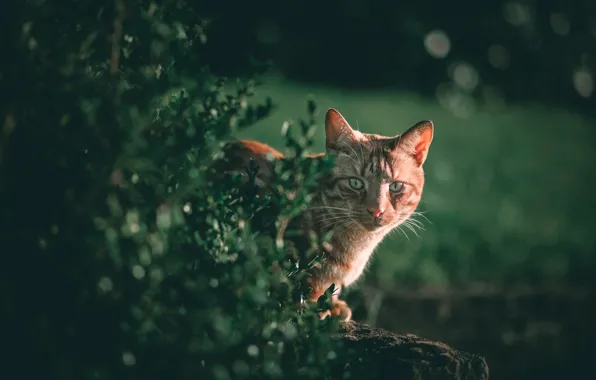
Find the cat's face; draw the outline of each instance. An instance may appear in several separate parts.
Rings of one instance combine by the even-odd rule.
[[[328,110],[326,121],[327,151],[336,157],[336,164],[321,194],[323,204],[327,213],[333,214],[325,219],[338,224],[342,223],[347,227],[358,225],[371,232],[387,232],[402,223],[410,217],[420,202],[424,181],[423,164],[426,158],[433,134],[433,124],[429,121],[420,122],[400,136],[387,137],[378,135],[361,133],[352,129],[336,110]]]

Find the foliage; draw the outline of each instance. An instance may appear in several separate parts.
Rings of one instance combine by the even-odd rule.
[[[277,166],[279,177],[273,196],[256,197],[253,184],[231,176],[222,182],[209,182],[207,169],[232,131],[248,127],[267,116],[274,106],[271,101],[249,106],[255,83],[250,77],[231,81],[211,75],[204,52],[209,43],[207,20],[182,0],[153,2],[120,0],[106,6],[92,1],[65,1],[61,6],[45,1],[24,2],[17,11],[24,16],[11,24],[13,35],[19,35],[8,48],[15,60],[2,64],[2,87],[13,94],[2,110],[0,201],[3,263],[0,278],[2,289],[1,309],[8,322],[15,365],[25,358],[29,364],[17,372],[24,378],[97,379],[140,378],[326,378],[338,344],[329,337],[337,327],[337,320],[318,321],[318,305],[309,305],[299,312],[296,302],[307,267],[315,262],[322,237],[312,236],[310,248],[286,244],[283,236],[298,232],[286,223],[309,203],[309,190],[329,167],[328,159],[305,160],[315,126],[316,107],[309,101],[309,120],[300,122],[299,136],[294,136],[294,126],[288,122],[284,129],[289,159]],[[255,223],[272,220],[272,235]]]

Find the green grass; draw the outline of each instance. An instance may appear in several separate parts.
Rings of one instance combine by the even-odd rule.
[[[363,281],[387,287],[397,284],[469,284],[473,282],[500,284],[515,282],[528,283],[584,279],[596,268],[596,203],[593,188],[596,184],[596,173],[594,169],[596,141],[593,125],[577,116],[561,110],[548,110],[538,106],[516,107],[505,106],[479,107],[467,118],[458,117],[438,103],[409,94],[384,91],[362,92],[301,85],[270,76],[258,96],[271,96],[280,107],[273,115],[258,125],[240,133],[238,137],[257,139],[282,149],[281,126],[284,120],[305,116],[305,101],[311,95],[319,107],[319,129],[317,133],[317,149],[322,151],[324,146],[323,118],[325,109],[332,107],[338,109],[354,127],[363,131],[392,135],[400,133],[419,120],[430,119],[436,124],[435,135],[426,165],[427,184],[419,210],[424,211],[428,221],[424,220],[425,230],[418,232],[419,237],[406,229],[407,236],[395,234],[385,240],[379,248]]]

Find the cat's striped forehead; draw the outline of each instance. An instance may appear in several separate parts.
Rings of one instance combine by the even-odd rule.
[[[389,144],[389,140],[371,139],[372,140],[362,141],[348,145],[337,154],[336,163],[334,174],[341,177],[357,176],[390,182],[396,180],[399,174],[398,157],[390,148]]]

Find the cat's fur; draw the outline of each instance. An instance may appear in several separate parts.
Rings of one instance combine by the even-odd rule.
[[[424,183],[423,167],[433,135],[433,122],[421,121],[401,135],[391,137],[364,133],[352,129],[340,113],[333,109],[327,111],[325,123],[326,153],[336,155],[334,167],[331,174],[323,182],[303,217],[302,226],[320,233],[334,231],[330,242],[332,248],[322,266],[313,269],[308,281],[312,289],[309,299],[316,301],[334,282],[337,290],[333,296],[333,308],[321,316],[341,315],[344,320],[351,319],[351,311],[345,302],[338,299],[341,287],[349,286],[360,277],[373,251],[386,235],[405,221],[413,214],[420,201]],[[226,151],[228,165],[227,170],[242,171],[252,158],[259,166],[256,183],[266,190],[271,180],[274,160],[283,158],[282,154],[269,146],[255,141],[241,140],[233,144]]]

